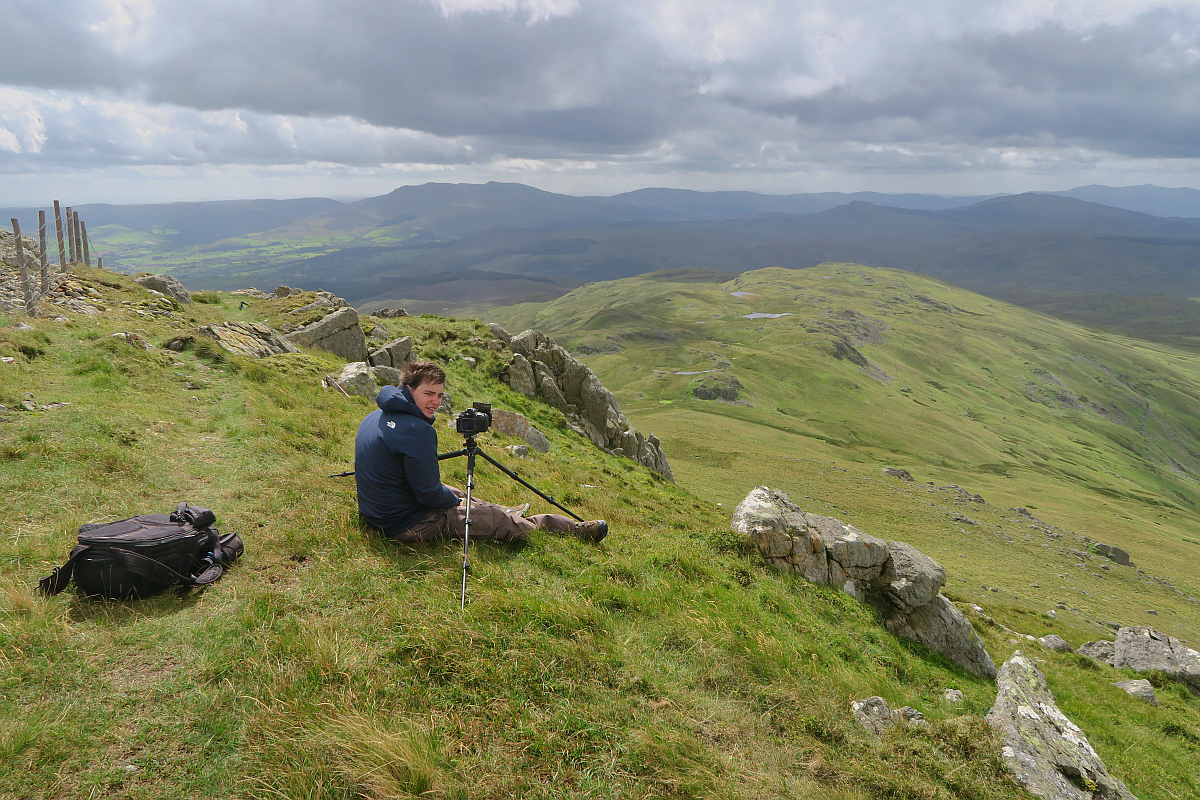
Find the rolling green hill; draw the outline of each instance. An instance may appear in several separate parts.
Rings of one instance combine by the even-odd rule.
[[[913,274],[844,264],[829,264],[806,270],[767,269],[729,277],[679,270],[583,287],[549,304],[496,309],[488,315],[515,330],[536,326],[582,356],[612,390],[637,428],[659,435],[681,485],[727,505],[739,501],[745,483],[768,483],[845,513],[854,525],[914,544],[950,561],[956,591],[985,603],[999,591],[1024,608],[1042,611],[1064,600],[1077,624],[1096,631],[1107,620],[1174,626],[1183,639],[1200,643],[1200,584],[1192,565],[1200,554],[1200,375],[1196,354],[1078,327]],[[1126,548],[1143,573],[1090,567],[1073,552],[1087,550],[1085,538]],[[921,482],[962,486],[988,503],[949,502],[957,493],[879,477],[883,466],[905,467]],[[941,521],[896,513],[893,496],[904,491]],[[1028,531],[1016,506],[1069,533],[1060,538]]]
[[[483,445],[586,516],[607,517],[613,531],[599,547],[537,533],[523,546],[476,545],[467,611],[457,608],[461,548],[455,543],[412,548],[385,543],[356,522],[352,484],[326,475],[349,464],[354,429],[371,404],[319,388],[318,377],[339,365],[319,351],[249,362],[201,342],[177,353],[160,346],[209,322],[274,318],[279,300],[243,308],[238,298],[208,293],[190,307],[170,306],[120,275],[80,271],[105,313],[1,321],[0,413],[0,796],[18,798],[686,797],[875,799],[1025,798],[1000,766],[997,741],[982,721],[995,688],[884,632],[874,614],[844,594],[772,571],[729,532],[729,502],[765,476],[743,457],[759,441],[763,465],[777,466],[783,429],[718,414],[672,457],[687,479],[675,487],[629,461],[604,455],[572,432],[559,413],[506,388],[495,379],[505,360],[486,347],[482,323],[427,317],[381,320],[392,335],[413,335],[419,354],[446,362],[456,405],[485,399],[528,415],[551,440],[552,451],[515,463],[501,449],[509,440],[485,433]],[[35,580],[66,556],[79,523],[171,508],[180,499],[213,507],[222,530],[241,533],[248,552],[229,574],[205,592],[120,603],[33,595]],[[1080,657],[1047,652],[1039,655],[1063,710],[1083,728],[1110,768],[1144,800],[1200,797],[1194,766],[1200,744],[1200,704],[1178,686],[1162,685],[1156,709],[1111,688],[1113,674]],[[930,488],[885,484],[827,428],[822,462],[797,452],[808,480],[778,469],[766,477],[812,510],[879,522],[874,532],[915,542],[945,535],[953,501],[931,502]],[[1066,613],[1055,621],[1002,594],[991,594],[978,628],[997,662],[1019,645],[1001,625],[1035,635],[1057,632],[1076,645],[1095,635]],[[849,700],[874,694],[923,710],[933,727],[874,739],[849,718]],[[1003,567],[1005,556],[964,536],[961,557],[938,553],[952,577]],[[687,313],[717,310],[728,295],[720,286],[640,283],[689,296]],[[744,435],[716,487],[702,478],[722,454],[709,446],[736,426]],[[478,492],[501,503],[523,500],[521,488],[483,466]],[[824,291],[850,298],[858,280],[891,281],[891,276],[844,269]],[[1188,627],[1151,589],[1164,628]],[[615,306],[604,310],[611,333],[633,330]],[[1059,567],[1048,554],[1030,573],[1044,581]],[[659,425],[658,402],[642,398],[642,417]],[[946,687],[965,692],[960,707],[941,700]],[[462,482],[462,463],[446,463],[448,480]],[[1137,500],[1101,498],[1131,511]],[[444,449],[459,443],[439,424]],[[980,508],[980,523],[999,512]]]

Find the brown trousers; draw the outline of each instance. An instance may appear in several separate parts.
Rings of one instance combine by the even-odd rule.
[[[526,517],[510,513],[505,507],[485,501],[474,500],[471,505],[471,526],[470,535],[472,539],[508,542],[523,539],[530,530],[541,528],[560,533],[569,533],[573,528],[574,520],[565,516],[553,514],[542,514]],[[465,529],[466,509],[465,502],[455,508],[431,510],[411,528],[396,534],[387,534],[392,540],[408,543],[421,543],[445,538],[454,539],[463,538]]]

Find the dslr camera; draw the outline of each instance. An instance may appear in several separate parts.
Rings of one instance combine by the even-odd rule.
[[[491,403],[475,402],[472,407],[465,410],[456,417],[456,431],[465,436],[472,436],[488,431],[492,421],[491,408]]]

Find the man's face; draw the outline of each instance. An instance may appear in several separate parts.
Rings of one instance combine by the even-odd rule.
[[[445,391],[445,384],[425,382],[411,389],[414,401],[419,409],[428,417],[433,417],[440,405]]]

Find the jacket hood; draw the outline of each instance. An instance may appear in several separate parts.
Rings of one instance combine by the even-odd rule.
[[[388,385],[383,387],[376,398],[376,403],[384,413],[400,413],[412,415],[433,425],[434,419],[425,415],[415,404],[407,387],[399,387]]]

